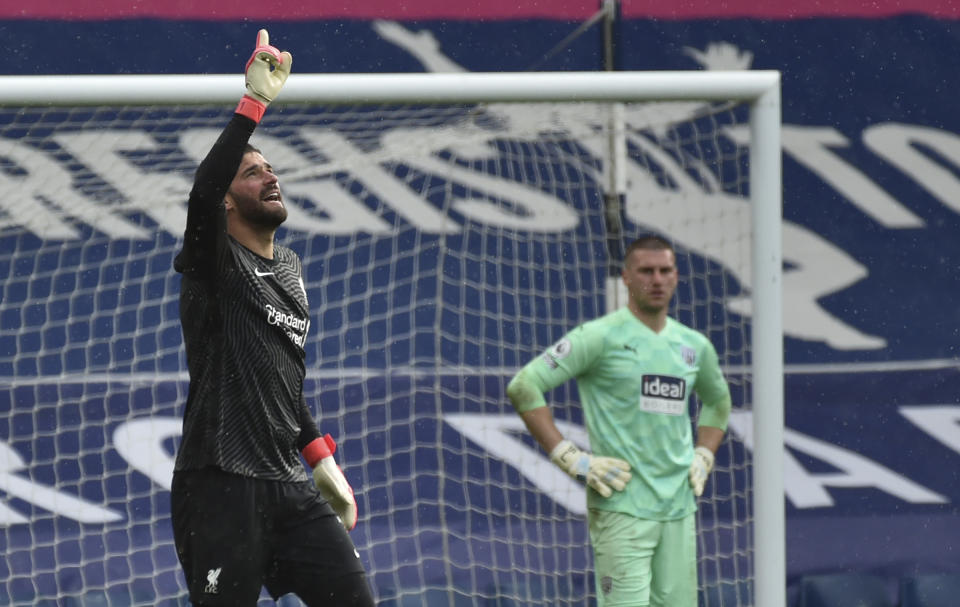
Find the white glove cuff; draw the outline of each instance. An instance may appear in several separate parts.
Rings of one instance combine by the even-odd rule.
[[[569,474],[579,478],[586,479],[589,470],[590,460],[586,453],[579,448],[570,440],[564,439],[553,448],[550,453],[550,460]]]
[[[700,455],[705,461],[707,469],[707,472],[711,471],[714,464],[715,457],[713,452],[708,448],[704,446],[699,446],[695,449],[695,453]]]
[[[576,449],[575,445],[570,441],[566,439],[563,439],[552,449],[549,455],[551,461],[556,461],[561,459],[563,453],[568,450],[572,448]]]

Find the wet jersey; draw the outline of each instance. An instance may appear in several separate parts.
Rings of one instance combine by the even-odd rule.
[[[184,414],[183,435],[176,459],[175,470],[194,469],[211,466],[250,477],[284,481],[302,481],[308,478],[300,458],[300,449],[319,435],[302,395],[305,367],[304,343],[311,323],[299,259],[293,251],[275,244],[273,259],[265,259],[241,245],[227,233],[223,198],[243,158],[244,148],[256,124],[251,120],[236,114],[199,168],[189,200],[184,245],[174,263],[181,275],[180,315],[190,377],[189,392]]]
[[[546,405],[543,393],[571,379],[576,379],[592,451],[596,454],[624,459],[630,464],[633,477],[624,490],[605,499],[594,491],[588,491],[588,507],[621,512],[651,520],[676,520],[696,510],[695,500],[688,482],[688,472],[693,456],[693,441],[689,405],[691,393],[695,393],[704,405],[698,423],[725,429],[730,408],[729,388],[722,374],[715,349],[704,335],[670,318],[658,334],[639,321],[627,307],[577,327],[539,357],[525,366],[513,381],[521,384],[524,402],[514,403],[520,412]]]

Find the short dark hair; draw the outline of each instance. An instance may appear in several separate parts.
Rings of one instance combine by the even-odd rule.
[[[245,146],[243,154],[246,155],[247,153],[254,152],[262,154],[261,150],[249,143],[248,142]]]
[[[663,237],[655,235],[645,235],[633,240],[628,246],[624,255],[624,260],[628,259],[633,252],[637,250],[669,250],[675,253],[673,245]]]

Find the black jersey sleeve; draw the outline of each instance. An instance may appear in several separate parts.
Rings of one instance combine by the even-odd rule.
[[[183,248],[174,261],[174,269],[182,273],[197,273],[210,276],[215,268],[218,248],[224,245],[226,237],[226,220],[224,208],[224,197],[241,163],[247,144],[257,125],[254,121],[240,114],[235,114],[197,169],[188,202],[187,219]]]
[[[320,432],[306,403],[305,399],[301,392],[300,403],[300,433],[297,440],[297,447],[300,452],[311,442],[320,436]]]

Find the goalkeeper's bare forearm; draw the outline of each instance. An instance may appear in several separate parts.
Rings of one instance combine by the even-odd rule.
[[[696,441],[693,460],[689,469],[689,482],[695,496],[700,497],[703,493],[708,478],[713,468],[716,453],[725,435],[725,429],[728,421],[731,408],[731,402],[728,391],[716,400],[705,400],[698,424]]]
[[[702,425],[698,425],[697,434],[696,446],[701,447],[705,447],[714,453],[716,453],[725,435],[724,430],[716,427]]]
[[[531,434],[541,447],[548,453],[564,438],[556,426],[552,413],[546,403],[542,391],[525,377],[522,370],[510,383],[507,388],[507,395]]]
[[[551,411],[549,407],[543,406],[529,411],[521,412],[519,414],[530,434],[547,453],[550,453],[563,438],[563,437],[556,425]]]
[[[618,458],[596,456],[581,449],[563,437],[555,423],[543,396],[544,392],[551,387],[540,382],[536,375],[525,368],[511,381],[507,388],[507,394],[531,434],[550,456],[550,460],[570,476],[586,484],[604,497],[610,497],[614,491],[623,491],[632,476],[627,462]]]

